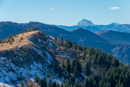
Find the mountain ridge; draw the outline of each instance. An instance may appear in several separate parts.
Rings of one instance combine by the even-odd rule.
[[[86,22],[82,22],[85,23],[86,23],[87,26],[81,26],[77,25],[73,26],[67,26],[59,25],[57,26],[56,24],[57,27],[62,28],[66,30],[71,31],[77,28],[81,27],[95,33],[104,31],[109,30],[111,30],[121,32],[130,32],[130,24],[125,24],[113,23],[106,25],[96,25],[95,23],[95,26],[92,22],[93,25],[87,25],[88,24]],[[88,21],[86,19],[83,19],[84,20]],[[82,21],[81,19],[81,23]],[[90,20],[90,22],[91,22],[91,21]]]
[[[67,39],[71,40],[73,42],[77,42],[75,43],[80,44],[82,45],[91,47],[98,48],[102,50],[103,50],[109,54],[111,54],[118,58],[121,61],[127,63],[129,63],[130,59],[128,58],[130,57],[129,52],[130,48],[129,50],[129,45],[115,44],[108,42],[95,41],[97,40],[89,37],[80,37],[80,35],[74,34],[69,31],[65,30],[61,28],[59,28],[55,26],[41,23],[37,22],[29,22],[31,23],[27,23],[17,24],[18,23],[11,25],[13,24],[9,25],[11,24],[6,25],[8,24],[4,25],[6,24],[0,24],[1,28],[0,26],[0,37],[4,37],[3,38],[10,36],[8,35],[17,34],[23,32],[25,30],[30,27],[31,28],[37,28],[54,37],[63,38],[64,40]],[[113,49],[115,49],[116,47],[116,50],[113,51]],[[118,50],[117,48],[117,45],[118,45]],[[127,47],[127,49],[124,48]],[[99,37],[98,35],[97,37]]]

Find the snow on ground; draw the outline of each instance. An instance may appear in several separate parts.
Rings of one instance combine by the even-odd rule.
[[[0,87],[14,87],[12,86],[1,82],[0,85]]]
[[[0,74],[0,82],[4,82],[3,83],[5,82],[9,84],[11,84],[10,80],[11,81],[16,80],[17,82],[17,79],[21,76],[27,78],[31,78],[29,77],[33,78],[35,75],[36,74],[39,76],[43,76],[43,72],[45,71],[45,67],[47,67],[43,65],[39,63],[39,64],[35,62],[34,63],[29,66],[31,67],[25,67],[27,66],[23,67],[18,67],[14,65],[16,64],[10,63],[12,62],[8,63],[9,61],[6,60],[5,62],[6,64],[5,65],[1,64],[0,65],[0,71],[1,69]]]
[[[43,57],[44,57],[42,51],[37,49],[38,48],[36,48],[32,46],[33,49],[39,54]]]
[[[54,37],[50,35],[49,37],[52,39],[54,39]]]
[[[23,59],[21,55],[23,54],[19,52],[17,57],[16,55],[14,58],[9,57],[11,56],[5,57],[0,57],[0,83],[1,81],[0,86],[2,85],[6,85],[4,83],[10,84],[12,85],[11,81],[17,81],[20,85],[21,81],[18,82],[18,79],[29,78],[34,79],[36,73],[39,77],[43,77],[45,73],[45,77],[46,76],[48,83],[50,78],[53,80],[51,81],[55,81],[60,84],[61,84],[63,80],[63,78],[59,78],[58,74],[53,71],[55,70],[52,70],[56,67],[50,68],[52,69],[48,68],[48,66],[47,65],[35,62],[34,60],[33,63],[30,64],[30,63],[26,65],[25,63],[25,65],[20,67],[21,66],[17,66],[17,64],[15,65],[16,64],[12,62],[12,59],[16,61],[24,62],[24,61],[26,58]],[[50,54],[47,50],[39,49],[35,48],[37,47],[32,46],[32,49],[38,53],[36,54],[38,54],[47,61],[48,64],[52,64],[53,57]],[[53,45],[51,41],[48,45],[52,47]],[[22,46],[17,46],[16,50],[17,49],[20,49],[21,47]],[[41,43],[41,41],[42,40],[38,39],[38,42]],[[48,78],[47,73],[50,74],[51,74]],[[44,44],[41,44],[40,47],[44,46]],[[30,43],[34,45],[34,43],[30,41]],[[9,86],[7,87],[11,87],[13,86]],[[51,76],[53,77],[50,77]]]
[[[32,44],[35,44],[31,41],[28,41]]]
[[[85,78],[86,78],[86,75],[83,73],[80,74]]]
[[[47,51],[43,51],[46,53],[47,57],[43,56],[43,54],[42,50],[40,50],[34,47],[31,47],[40,55],[50,64],[51,64],[52,57],[50,55]]]
[[[42,42],[39,38],[38,41],[40,44]]]

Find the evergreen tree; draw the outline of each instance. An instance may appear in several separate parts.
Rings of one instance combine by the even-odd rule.
[[[87,78],[85,78],[84,82],[83,87],[90,87],[88,85],[89,83]]]
[[[74,87],[79,87],[78,83],[76,82]]]
[[[76,59],[74,69],[74,74],[77,76],[79,76],[82,71],[82,68],[80,62],[79,63],[78,59]]]
[[[57,44],[57,37],[55,37],[55,41],[54,39],[55,44]]]
[[[91,73],[90,67],[88,61],[86,64],[86,74],[88,77]]]
[[[72,62],[72,71],[74,74],[75,63],[76,63],[76,59],[75,58]]]
[[[82,59],[83,57],[84,61],[87,53],[86,50],[83,54]]]
[[[56,82],[53,82],[52,87],[56,87]]]
[[[72,42],[74,43],[71,45],[73,45],[73,49],[77,49],[77,45],[76,42]]]
[[[69,72],[70,74],[71,70],[71,67],[70,60],[67,60],[66,65],[67,65],[66,68],[66,72]]]
[[[61,39],[61,46],[65,45],[64,44],[64,41],[62,37]]]
[[[40,87],[48,87],[43,85],[45,85],[44,80],[45,79],[41,79],[41,83]]]
[[[38,80],[38,84],[40,87],[41,83],[41,80],[39,76]]]
[[[94,55],[94,51],[93,47],[91,47],[89,53],[90,57],[92,55]]]
[[[47,81],[45,76],[44,75],[43,81],[44,87],[47,87]]]
[[[52,87],[52,81],[53,80],[49,79],[49,82],[48,86],[51,87]]]
[[[22,82],[21,81],[21,86],[19,87],[24,87],[24,83]]]
[[[64,59],[62,63],[62,68],[65,69]]]
[[[66,79],[66,82],[65,87],[71,87],[71,84],[69,79]]]
[[[35,83],[38,83],[38,77],[36,73],[35,76],[35,80],[34,78]]]
[[[66,49],[67,48],[71,48],[72,46],[72,42],[71,44],[70,40],[66,39],[65,44]]]

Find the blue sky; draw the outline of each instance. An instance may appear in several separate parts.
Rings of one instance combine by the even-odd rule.
[[[98,24],[109,24],[113,22],[115,22],[123,24],[130,24],[130,0],[0,0],[0,21],[10,21],[22,23],[26,23],[30,21],[37,21],[49,24],[66,25],[76,25],[78,21],[79,21],[82,19],[87,19],[92,21],[93,23]]]

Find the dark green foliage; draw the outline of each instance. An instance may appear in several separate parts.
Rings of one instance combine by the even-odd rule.
[[[48,83],[49,87],[52,87],[52,81],[53,80],[49,79],[49,85]]]
[[[64,42],[62,37],[59,42],[59,45],[62,46],[64,45]]]
[[[86,74],[88,77],[91,73],[90,66],[88,62],[86,64],[86,68],[85,66],[86,70]]]
[[[109,55],[103,51],[98,50],[100,49],[95,49],[91,47],[92,48],[86,47],[84,47],[80,45],[77,45],[74,41],[72,44],[69,40],[65,40],[67,41],[63,42],[64,46],[63,44],[64,47],[73,49],[77,51],[77,57],[73,59],[71,63],[70,62],[69,58],[64,65],[64,60],[62,63],[62,69],[66,71],[66,75],[65,76],[66,80],[62,86],[64,85],[64,87],[70,87],[72,84],[75,87],[130,87],[130,68],[124,64],[119,62],[118,60],[111,55]],[[80,78],[82,82],[82,80],[84,80],[84,84],[77,83],[76,80],[78,78]],[[85,73],[86,77],[85,80],[82,76],[81,73]],[[59,86],[54,82],[53,85],[53,87]],[[83,63],[81,67],[80,61],[87,65],[83,65]],[[60,41],[55,39],[55,42],[57,43]],[[86,69],[82,71],[82,69]],[[60,39],[61,41],[63,40],[61,39]],[[82,60],[83,59],[85,60]]]
[[[80,45],[77,45],[77,50],[78,50],[82,51],[83,49],[84,48]]]
[[[78,83],[76,82],[74,87],[79,87]]]
[[[40,79],[40,77],[36,77],[38,78],[38,85],[41,87],[47,87],[47,82],[45,76],[43,77],[45,78]]]
[[[89,55],[94,55],[94,51],[93,47],[91,47],[89,53]]]
[[[24,83],[22,82],[21,81],[21,86],[19,87],[24,87]]]
[[[82,71],[81,65],[79,61],[76,59],[74,69],[74,75],[79,76]]]
[[[35,83],[38,83],[38,77],[35,73],[35,78],[34,79]]]
[[[81,83],[76,82],[74,86],[75,87],[83,87],[81,84]]]
[[[71,48],[72,46],[72,44],[70,40],[66,39],[65,44],[64,44],[66,48]]]
[[[73,42],[72,45],[73,45],[73,49],[77,49],[77,43]]]
[[[69,79],[66,79],[66,82],[65,87],[71,87],[71,83]]]
[[[86,50],[83,54],[82,59],[83,57],[84,61],[87,53]]]
[[[62,68],[65,69],[64,59],[62,63]]]
[[[56,87],[56,82],[53,82],[52,87]]]
[[[39,76],[38,78],[38,84],[40,87],[41,84],[41,80]]]
[[[11,44],[15,41],[13,36],[11,35],[7,40],[6,42]]]
[[[82,68],[80,63],[78,59],[74,59],[72,62],[72,73],[73,71],[74,75],[79,76],[82,71]]]
[[[54,42],[56,45],[57,43],[57,37],[55,37]]]
[[[70,60],[67,60],[66,65],[66,72],[70,72],[69,73],[71,72],[71,67]]]
[[[89,81],[88,83],[88,78],[85,78],[84,82],[83,87],[88,87]]]

